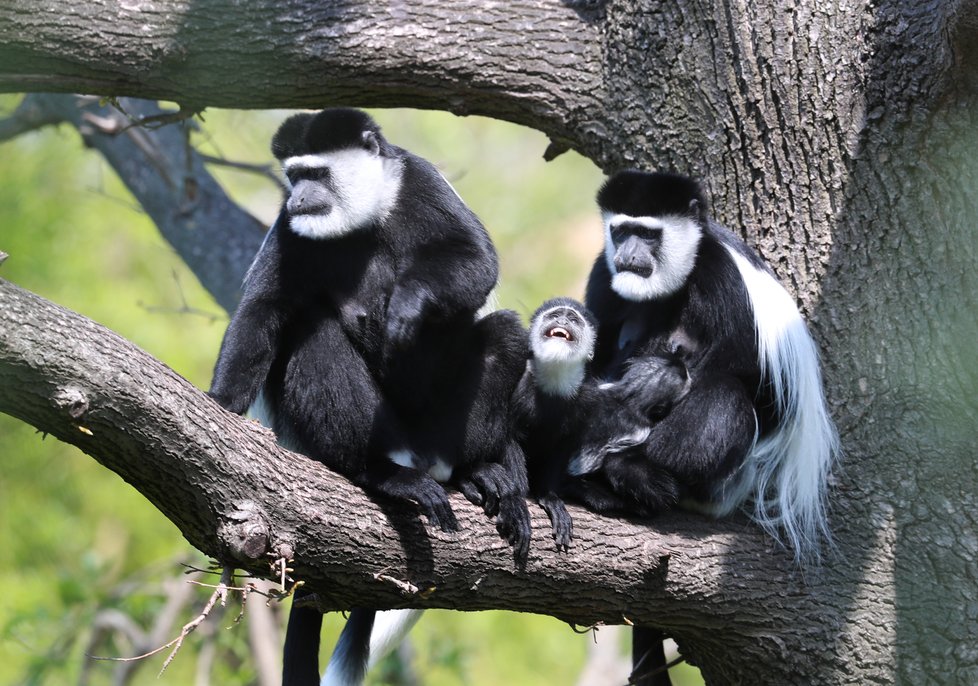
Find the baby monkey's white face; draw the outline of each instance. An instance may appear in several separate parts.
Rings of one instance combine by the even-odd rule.
[[[530,340],[535,383],[538,389],[548,395],[569,398],[577,393],[584,379],[587,365],[594,353],[595,331],[581,312],[565,305],[558,305],[537,313],[531,323]]]
[[[290,217],[290,227],[296,234],[315,239],[337,238],[382,221],[396,204],[401,184],[401,170],[400,161],[381,156],[374,147],[366,146],[291,157],[283,160],[283,169],[288,181],[289,197],[286,204]]]
[[[582,315],[571,307],[558,306],[540,313],[535,319],[531,328],[531,347],[535,360],[539,363],[585,364],[593,355],[595,339],[594,331]]]

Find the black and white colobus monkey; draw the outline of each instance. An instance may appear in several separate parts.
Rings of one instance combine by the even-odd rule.
[[[527,459],[531,492],[549,516],[557,546],[566,550],[572,538],[572,521],[564,505],[565,497],[590,505],[594,490],[588,475],[599,471],[609,458],[639,450],[649,435],[652,421],[661,416],[688,391],[689,380],[685,367],[672,355],[664,354],[646,357],[629,365],[620,379],[613,383],[600,383],[590,374],[589,365],[594,353],[597,325],[591,313],[579,302],[569,298],[556,298],[544,302],[531,318],[529,335],[531,356],[513,401],[514,422]],[[610,510],[610,495],[604,495],[603,509]],[[627,510],[624,502],[617,509]]]
[[[245,279],[242,298],[223,340],[210,395],[231,412],[243,413],[253,404],[285,446],[314,458],[372,492],[417,503],[433,526],[454,531],[458,526],[442,482],[460,481],[468,495],[497,516],[497,526],[525,558],[530,533],[523,454],[507,449],[508,401],[526,364],[526,335],[515,312],[498,312],[476,319],[498,277],[496,252],[482,224],[429,162],[387,142],[376,123],[365,113],[347,108],[290,116],[273,136],[272,148],[288,179],[287,196],[279,214]],[[286,640],[285,686],[318,684],[318,635],[322,617],[315,609],[295,607]],[[340,683],[357,683],[362,677],[374,611],[356,610],[339,642],[333,677]],[[405,623],[417,615],[396,613]]]
[[[611,381],[621,376],[630,360],[641,359],[664,343],[680,351],[691,378],[691,390],[663,419],[653,425],[641,459],[611,459],[601,469],[615,496],[624,497],[643,515],[684,502],[720,516],[751,502],[750,517],[789,547],[800,561],[817,558],[820,541],[827,536],[826,485],[830,468],[839,451],[838,438],[825,404],[817,348],[794,302],[771,270],[741,239],[711,220],[699,185],[684,176],[630,170],[613,175],[597,194],[605,229],[605,249],[592,268],[585,301],[599,322],[594,372]],[[634,645],[648,647],[637,630]]]

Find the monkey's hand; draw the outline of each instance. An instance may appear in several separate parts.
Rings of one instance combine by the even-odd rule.
[[[394,291],[390,299],[387,310],[386,329],[386,341],[388,346],[395,349],[402,348],[415,339],[423,319],[428,301],[427,295],[423,288],[416,286],[412,288],[397,287]]]
[[[382,460],[372,465],[372,469],[361,472],[352,477],[353,481],[364,488],[396,499],[412,501],[418,505],[432,526],[448,532],[458,530],[458,524],[444,487],[423,471]]]
[[[573,528],[572,519],[567,511],[563,500],[551,492],[537,500],[550,519],[552,526],[553,536],[558,549],[566,552],[573,537]]]
[[[446,532],[453,532],[458,531],[458,524],[446,492],[442,486],[433,480],[426,482],[412,497],[419,505],[432,526],[437,527]]]
[[[532,531],[530,521],[530,517],[526,499],[520,494],[511,493],[504,496],[500,501],[495,523],[497,531],[513,548],[514,561],[519,569],[523,569],[526,565]]]
[[[487,516],[494,517],[497,531],[513,548],[515,563],[521,568],[526,565],[531,534],[530,517],[525,497],[503,465],[496,463],[485,463],[476,468],[468,477],[459,481],[458,487],[470,502],[483,508]]]

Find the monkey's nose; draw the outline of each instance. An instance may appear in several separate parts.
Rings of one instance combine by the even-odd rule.
[[[311,214],[316,213],[327,214],[331,207],[328,194],[318,187],[307,182],[303,182],[294,188],[286,204],[287,211],[293,215]]]

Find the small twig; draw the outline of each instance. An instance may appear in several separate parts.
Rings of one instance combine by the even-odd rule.
[[[283,596],[292,593],[295,589],[287,590],[287,583],[290,577],[288,577],[288,573],[295,570],[287,566],[289,561],[284,557],[280,557],[271,562],[271,568],[279,573],[279,591]],[[296,582],[297,584],[302,582]]]
[[[277,175],[273,166],[268,164],[258,163],[250,163],[233,161],[222,157],[197,152],[203,162],[241,171],[256,174],[270,179],[280,186],[282,183],[281,178]]]
[[[604,624],[598,623],[594,624],[584,627],[579,628],[577,624],[572,623],[568,623],[571,629],[575,633],[580,634],[584,634],[595,631],[598,628]]]
[[[223,588],[229,592],[238,592],[245,596],[252,593],[256,593],[264,597],[272,599],[279,599],[280,595],[276,590],[268,591],[261,591],[254,583],[250,582],[244,586],[225,586],[222,584],[209,584],[189,579],[188,583],[205,588],[219,589]]]
[[[179,636],[173,649],[165,661],[158,675],[161,676],[171,662],[182,645],[184,638],[196,629],[206,618],[216,603],[219,598],[222,607],[226,605],[227,595],[227,588],[231,583],[233,579],[233,569],[227,566],[222,573],[221,582],[212,595],[201,614],[196,618],[184,626]]]
[[[197,116],[203,119],[202,114],[203,108],[187,108],[180,104],[180,110],[139,117],[135,117],[124,109],[118,99],[112,99],[110,104],[129,120],[129,124],[119,130],[120,133],[136,127],[154,130],[170,124],[182,122]]]
[[[418,595],[421,589],[407,581],[400,580],[383,573],[383,571],[376,573],[373,575],[376,580],[389,583],[396,587],[403,595],[410,596]]]
[[[683,656],[679,656],[674,659],[661,666],[645,672],[637,673],[634,670],[626,683],[626,686],[632,686],[647,678],[661,674],[686,660]],[[642,664],[640,660],[639,666]]]
[[[202,309],[190,306],[186,299],[177,271],[172,269],[172,275],[181,303],[180,307],[170,307],[154,305],[147,305],[141,301],[137,301],[137,305],[142,308],[148,313],[171,314],[182,314],[199,316],[207,320],[212,323],[222,318],[222,316]]]
[[[185,638],[204,622],[219,600],[223,608],[226,604],[228,591],[232,589],[233,569],[225,566],[221,575],[221,582],[213,588],[215,589],[201,613],[195,618],[183,626],[179,635],[167,643],[141,655],[126,658],[114,657],[90,656],[92,659],[117,662],[131,662],[141,660],[161,652],[172,646],[172,649],[159,672],[160,677],[172,661],[182,645]]]

